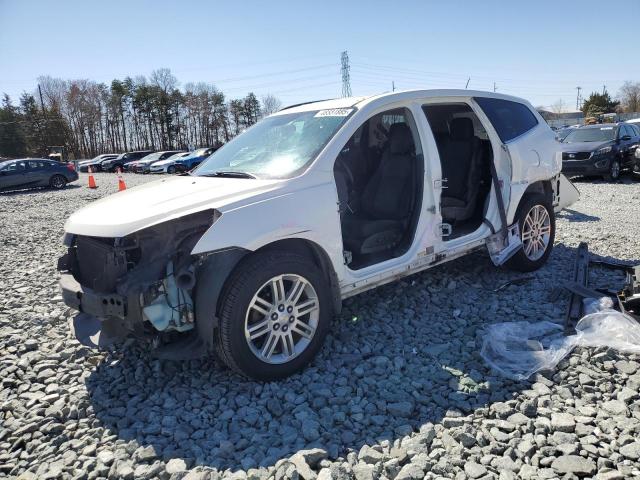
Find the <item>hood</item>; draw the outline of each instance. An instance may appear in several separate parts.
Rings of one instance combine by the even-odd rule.
[[[203,210],[214,208],[224,211],[224,207],[238,201],[277,189],[282,182],[278,180],[264,180],[206,177],[180,176],[160,180],[122,191],[94,202],[72,214],[65,224],[65,231],[73,234],[102,237],[121,237],[150,226]]]
[[[182,159],[180,158],[174,159],[168,158],[166,159],[154,162],[153,163],[154,166],[162,166],[175,163],[176,162]]]
[[[608,141],[602,142],[584,142],[566,143],[562,143],[562,152],[589,152],[594,151],[605,146],[611,145],[614,142]]]

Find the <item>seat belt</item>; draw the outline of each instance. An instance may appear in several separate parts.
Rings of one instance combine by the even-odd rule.
[[[500,184],[495,165],[495,159],[492,153],[492,157],[490,162],[490,171],[494,188],[497,198],[498,209],[501,222],[500,232],[502,233],[503,239],[507,238],[508,229],[506,213],[503,197]],[[510,156],[507,146],[501,143],[501,148],[506,151],[510,159]]]

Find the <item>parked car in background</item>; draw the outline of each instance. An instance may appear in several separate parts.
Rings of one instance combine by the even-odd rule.
[[[82,161],[78,163],[78,168],[80,172],[88,172],[90,166],[94,172],[98,171],[102,171],[102,163],[107,160],[115,159],[119,154],[101,154],[89,160]]]
[[[178,153],[185,153],[181,150],[171,150],[169,151],[160,151],[152,153],[134,162],[132,162],[125,166],[126,170],[136,173],[149,173],[151,165],[156,162],[166,159]]]
[[[78,180],[78,175],[72,163],[62,163],[46,159],[36,158],[27,158],[0,162],[0,190],[12,189],[30,187],[50,187],[56,189],[62,189],[69,183]]]
[[[567,135],[562,143],[562,171],[566,175],[600,176],[609,180],[617,180],[623,170],[633,168],[635,158],[634,154],[640,141],[640,137],[635,127],[622,123],[604,124],[589,125],[576,129]]]
[[[176,172],[175,166],[175,162],[181,159],[189,156],[193,152],[180,152],[169,157],[163,160],[153,163],[150,167],[150,173],[169,173],[171,174]]]
[[[152,150],[145,150],[141,151],[135,151],[123,153],[119,155],[115,158],[106,160],[102,162],[102,167],[104,171],[114,172],[119,169],[124,169],[125,165],[129,163],[140,159],[148,155],[154,151]]]
[[[486,247],[495,265],[506,264],[519,271],[534,271],[546,263],[555,242],[555,212],[577,200],[578,192],[560,172],[561,166],[553,133],[534,107],[523,99],[494,93],[466,90],[420,90],[308,103],[286,108],[258,122],[207,158],[190,176],[175,176],[102,199],[75,212],[64,225],[66,253],[57,263],[64,302],[80,312],[71,323],[77,338],[87,346],[107,345],[131,335],[165,350],[156,354],[195,356],[213,353],[237,373],[262,380],[280,379],[305,367],[319,350],[343,299]]]
[[[182,172],[191,170],[197,166],[218,149],[215,147],[210,147],[206,148],[201,148],[189,153],[189,155],[176,160],[174,163],[174,169],[173,169],[167,173]]]

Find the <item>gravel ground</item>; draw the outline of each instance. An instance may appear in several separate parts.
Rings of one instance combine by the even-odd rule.
[[[208,360],[174,363],[155,360],[146,350],[132,343],[119,353],[100,353],[84,348],[70,336],[67,321],[71,312],[62,302],[57,286],[56,260],[63,252],[61,241],[65,217],[81,206],[118,188],[115,175],[97,174],[98,190],[88,190],[84,173],[77,184],[62,191],[34,191],[0,195],[2,258],[0,274],[0,477],[37,478],[188,478],[363,479],[474,478],[577,478],[620,479],[640,475],[640,357],[599,349],[577,349],[552,372],[544,372],[523,383],[497,378],[478,355],[485,325],[514,320],[562,320],[567,298],[551,301],[551,290],[571,277],[576,245],[586,239],[594,256],[639,263],[640,183],[578,182],[583,199],[558,218],[556,246],[548,264],[522,286],[510,286],[497,293],[492,289],[522,274],[494,268],[484,254],[473,255],[348,300],[320,355],[306,371],[280,382],[264,384],[243,380]],[[614,272],[593,268],[591,284],[618,287],[623,278]],[[125,175],[129,186],[149,181],[152,177]]]

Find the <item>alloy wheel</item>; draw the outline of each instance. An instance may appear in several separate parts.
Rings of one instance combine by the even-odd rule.
[[[540,205],[534,205],[529,211],[525,217],[524,223],[522,227],[522,237],[523,249],[525,254],[529,260],[535,261],[543,256],[548,247],[551,235],[551,220],[549,214],[544,206]]]
[[[52,178],[51,183],[52,186],[57,189],[63,188],[65,185],[65,180],[62,176],[58,175],[57,175]]]
[[[319,300],[313,285],[304,277],[294,274],[283,274],[272,278],[260,287],[250,302],[245,317],[245,338],[252,353],[263,362],[271,364],[279,364],[286,363],[298,356],[309,346],[315,334],[319,319]]]

